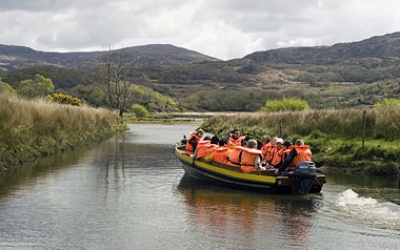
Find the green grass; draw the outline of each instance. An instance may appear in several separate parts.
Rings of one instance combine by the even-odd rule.
[[[310,146],[313,153],[313,158],[317,165],[342,168],[350,168],[354,170],[376,175],[387,175],[394,176],[399,174],[400,156],[400,148],[397,141],[400,137],[400,108],[392,108],[388,109],[367,109],[364,123],[364,110],[357,109],[335,110],[315,110],[292,112],[258,113],[248,114],[238,114],[234,116],[215,116],[209,119],[201,125],[204,130],[224,137],[229,129],[239,127],[243,134],[261,135],[278,136],[293,142],[300,137]],[[364,149],[361,145],[364,137]],[[364,135],[364,125],[365,127],[365,138]]]

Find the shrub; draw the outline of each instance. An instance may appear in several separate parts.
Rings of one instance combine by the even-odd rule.
[[[78,98],[73,98],[72,96],[63,94],[61,93],[55,93],[51,95],[47,95],[45,99],[51,101],[56,102],[62,104],[67,104],[75,106],[82,106],[82,103],[80,99]]]
[[[306,110],[310,109],[310,108],[306,100],[302,100],[298,98],[282,98],[284,99],[276,100],[267,100],[265,104],[261,109],[261,111],[268,112],[289,111],[297,111]]]
[[[400,107],[400,101],[398,99],[394,98],[384,98],[383,100],[375,104],[374,105],[375,108],[387,108],[396,107]]]
[[[148,117],[149,113],[146,108],[145,108],[142,106],[138,104],[133,104],[132,106],[132,110],[134,114],[135,114],[138,119],[142,119]]]

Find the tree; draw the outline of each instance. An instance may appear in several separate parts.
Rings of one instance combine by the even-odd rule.
[[[55,88],[51,79],[50,78],[46,78],[40,74],[36,74],[33,79],[24,80],[20,82],[18,87],[17,89],[17,93],[22,96],[29,98],[39,97],[43,97],[54,92],[54,88]]]
[[[304,100],[297,98],[284,98],[280,100],[267,100],[264,107],[261,108],[261,111],[268,112],[289,111],[295,111],[306,110],[310,109],[310,108],[306,100]]]
[[[124,64],[123,55],[121,51],[118,53],[113,53],[110,51],[105,54],[96,61],[95,69],[96,85],[100,87],[105,94],[105,100],[111,108],[113,108],[117,110],[120,117],[122,118],[125,111],[128,106],[132,102],[133,98],[133,93],[132,88],[133,84],[125,79],[127,71],[126,65]]]
[[[0,93],[14,94],[16,93],[15,89],[11,87],[8,83],[2,81],[0,77]]]
[[[374,104],[373,106],[376,108],[396,108],[400,107],[400,101],[398,99],[394,98],[384,98],[383,100],[379,102]]]
[[[139,120],[148,116],[149,112],[142,106],[138,104],[133,104],[132,106],[132,110],[133,112]]]

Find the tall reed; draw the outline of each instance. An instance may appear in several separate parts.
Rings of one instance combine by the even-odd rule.
[[[361,138],[363,135],[364,122],[363,117],[364,110],[358,109],[346,109],[342,110],[314,110],[291,112],[277,112],[267,113],[261,112],[250,114],[241,114],[226,116],[222,115],[212,117],[203,124],[203,127],[223,136],[230,128],[239,127],[246,133],[254,133],[259,135],[266,134],[273,136],[277,135],[284,137],[292,135],[321,137],[328,138],[339,138],[348,139]],[[365,130],[365,135],[367,139],[377,139],[391,141],[400,139],[400,108],[385,108],[380,109],[370,109],[366,110]]]
[[[88,107],[80,107],[68,105],[64,105],[41,100],[25,100],[15,96],[0,95],[0,168],[7,168],[20,165],[27,161],[34,159],[40,156],[47,155],[62,151],[79,147],[103,140],[111,135],[112,127],[116,124],[120,124],[120,119],[117,114],[102,108],[96,109]]]
[[[364,110],[358,109],[334,110],[315,110],[292,112],[263,113],[228,115],[221,115],[210,118],[201,125],[204,130],[225,137],[230,128],[240,128],[243,134],[261,137],[262,135],[277,136],[293,141],[302,137],[311,148],[313,153],[313,159],[319,166],[323,165],[356,169],[370,174],[395,176],[400,173],[400,148],[396,142],[400,137],[400,108],[388,108],[384,109],[365,109],[366,115],[364,120]],[[364,148],[364,140],[366,145]]]

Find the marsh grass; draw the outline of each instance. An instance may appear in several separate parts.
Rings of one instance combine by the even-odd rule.
[[[366,117],[364,125],[364,110],[358,109],[332,110],[314,110],[291,112],[260,113],[246,114],[239,113],[227,116],[221,115],[212,117],[202,124],[203,129],[221,136],[226,136],[228,129],[237,127],[241,129],[242,134],[278,136],[293,142],[299,138],[303,138],[310,146],[313,152],[313,156],[318,165],[326,165],[334,167],[351,168],[369,173],[383,175],[395,175],[399,173],[400,157],[400,148],[397,143],[400,138],[400,108],[395,108],[366,109]],[[363,149],[362,144],[363,138],[365,143]],[[365,127],[365,138],[363,136]]]
[[[26,100],[13,96],[0,95],[0,169],[4,169],[22,164],[38,157],[52,154],[66,150],[80,147],[94,143],[99,142],[112,135],[115,124],[120,124],[120,120],[117,114],[105,109],[98,109],[59,104],[42,100]]]

